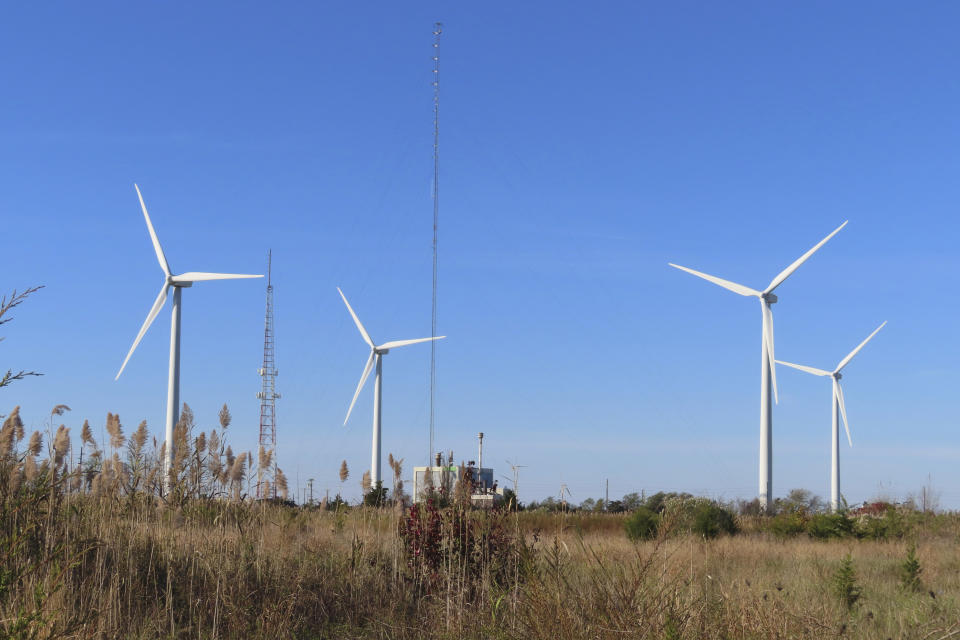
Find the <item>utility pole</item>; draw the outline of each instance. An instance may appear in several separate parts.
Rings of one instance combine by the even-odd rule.
[[[281,397],[276,391],[276,377],[278,373],[275,366],[275,345],[273,319],[272,254],[272,249],[268,253],[268,264],[263,364],[258,373],[262,378],[262,387],[256,398],[261,400],[260,413],[260,422],[259,445],[270,458],[270,463],[266,465],[258,464],[256,495],[257,499],[271,499],[276,497],[275,481],[277,464],[276,457],[276,421],[275,400]]]
[[[606,482],[605,497],[604,508],[605,512],[607,510],[609,503],[609,480],[607,477]]]
[[[433,204],[433,229],[432,290],[431,337],[435,337],[437,333],[437,299],[438,277],[438,232],[439,210],[439,43],[443,24],[437,21],[434,25],[433,60],[433,123],[434,127],[433,136],[433,159],[434,163],[432,196]],[[427,461],[428,466],[432,463],[434,456],[435,422],[436,353],[436,340],[431,340],[431,347],[429,442],[429,455]]]
[[[309,497],[309,503],[312,507],[313,501],[313,485],[314,481],[313,477],[308,479]]]
[[[513,486],[514,494],[518,496],[518,477],[520,468],[523,468],[527,465],[516,465],[507,460],[507,464],[511,467],[513,474]]]

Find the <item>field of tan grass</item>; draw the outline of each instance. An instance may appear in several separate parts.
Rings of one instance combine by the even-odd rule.
[[[770,532],[769,519],[740,516],[738,534],[705,539],[664,516],[653,539],[632,543],[624,533],[625,514],[474,511],[463,505],[311,508],[246,500],[241,489],[248,467],[223,444],[230,414],[224,411],[220,432],[193,437],[187,424],[178,426],[178,449],[169,492],[163,490],[158,471],[159,451],[149,451],[141,428],[127,442],[116,419],[112,427],[109,457],[86,434],[87,465],[68,468],[64,431],[49,435],[48,458],[41,460],[39,437],[27,438],[13,412],[0,430],[0,638],[289,638],[508,639],[883,638],[939,640],[960,636],[960,515],[912,513],[896,517],[902,526],[885,541],[852,536],[818,541],[805,534],[779,538]],[[913,544],[920,567],[911,586],[904,580],[904,564]],[[839,583],[840,567],[849,555],[845,578]]]

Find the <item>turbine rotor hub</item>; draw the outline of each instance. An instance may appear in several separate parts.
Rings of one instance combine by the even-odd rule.
[[[777,302],[778,300],[777,296],[771,292],[762,295],[762,297],[766,302],[766,303],[771,305]]]

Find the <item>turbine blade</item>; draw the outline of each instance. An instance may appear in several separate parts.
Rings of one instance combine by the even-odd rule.
[[[884,327],[887,322],[885,321],[876,329],[861,343],[842,360],[838,365],[835,371],[836,373],[843,369],[862,348]]]
[[[375,348],[374,343],[365,329],[354,311],[347,300],[341,289],[338,286],[337,289],[364,340],[372,349]]]
[[[148,228],[158,261],[167,276],[171,275],[170,269],[158,239],[157,235],[153,226],[140,191],[138,185],[134,184]]]
[[[831,372],[803,365],[796,364],[784,361],[776,360],[777,363],[803,371],[816,375],[821,376],[832,376]]]
[[[692,269],[671,263],[667,263],[671,266],[696,276],[702,278],[727,289],[744,296],[760,296],[761,292],[755,290],[745,286],[714,276],[709,275]]]
[[[353,408],[361,391],[365,384],[373,367],[375,358],[375,351],[371,349],[370,355],[364,369],[358,385],[350,405],[344,421],[344,426],[347,424]]]
[[[849,425],[845,408],[845,403],[841,384],[838,380],[834,379],[834,385],[835,393],[840,409],[841,414],[848,439],[849,446],[852,446],[852,440],[850,432]]]
[[[171,281],[178,283],[217,280],[235,279],[258,278],[262,278],[264,275],[236,274],[197,272],[188,272],[183,274],[172,276]]]
[[[807,252],[785,269],[772,280],[770,284],[763,293],[770,293],[775,289],[795,271],[800,266],[846,225],[849,221],[846,221],[837,228]]]
[[[772,312],[769,305],[765,300],[761,299],[763,314],[763,340],[767,353],[775,404],[778,404],[778,389],[776,379],[776,370],[774,350],[774,337]]]
[[[379,349],[390,349],[413,344],[437,340],[445,338],[447,336],[437,336],[435,337],[395,341],[388,342],[376,347]]]
[[[165,281],[155,302],[134,341],[118,373],[115,378],[116,381],[119,378],[132,355],[139,343],[165,303],[169,286]]]

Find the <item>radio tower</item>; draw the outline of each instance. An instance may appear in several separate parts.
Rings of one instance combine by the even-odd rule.
[[[266,466],[258,464],[258,470],[256,494],[257,499],[271,499],[276,497],[275,477],[276,473],[276,421],[275,400],[281,397],[276,391],[276,377],[278,373],[275,366],[275,353],[273,315],[273,291],[271,274],[272,268],[272,249],[268,254],[268,264],[263,364],[258,373],[262,378],[262,389],[256,395],[261,400],[259,446],[269,457],[270,462]]]
[[[437,254],[438,246],[439,191],[439,44],[442,31],[442,23],[436,22],[433,29],[434,40],[433,45],[434,51],[433,60],[434,64],[433,73],[433,122],[434,126],[433,137],[433,153],[434,167],[432,196],[433,204],[433,264],[431,336],[437,336],[437,294],[438,272]],[[434,456],[435,419],[436,346],[436,340],[431,343],[429,447],[429,456],[426,465],[432,465]]]

